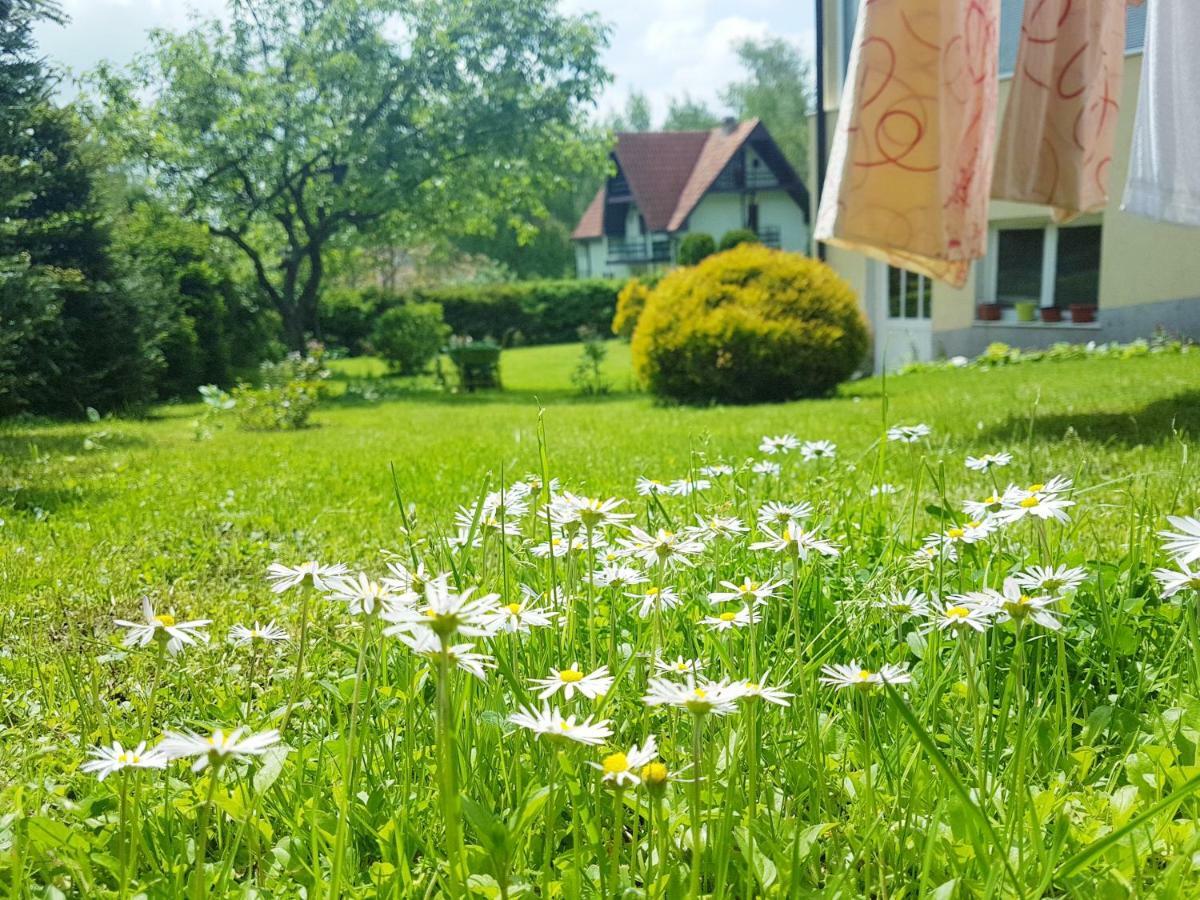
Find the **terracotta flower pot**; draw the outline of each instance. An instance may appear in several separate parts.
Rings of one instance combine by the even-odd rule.
[[[1088,304],[1071,304],[1069,307],[1072,322],[1077,324],[1095,322],[1096,310],[1096,306]]]
[[[977,319],[981,321],[998,321],[1001,319],[1002,309],[999,304],[987,303],[977,305]]]
[[[1057,307],[1040,307],[1041,321],[1049,323],[1057,323],[1062,321],[1062,310]]]

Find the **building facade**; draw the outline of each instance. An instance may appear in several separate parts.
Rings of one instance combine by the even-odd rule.
[[[808,191],[763,125],[756,119],[745,122],[728,121],[712,131],[620,133],[610,157],[614,172],[599,189],[573,232],[577,276],[620,278],[666,268],[675,263],[680,241],[690,233],[708,233],[718,242],[727,231],[744,228],[757,232],[764,245],[806,253],[810,246]]]
[[[1152,335],[1157,329],[1200,338],[1200,230],[1160,223],[1120,211],[1126,177],[1139,87],[1146,8],[1133,6],[1128,11],[1125,65],[1114,156],[1110,169],[1109,202],[1104,210],[1056,227],[1046,207],[995,200],[990,203],[988,254],[974,265],[965,287],[957,289],[836,247],[827,247],[827,261],[853,285],[873,326],[875,369],[894,369],[910,361],[960,355],[975,356],[994,341],[1024,348],[1045,347],[1057,342],[1124,341]],[[825,4],[825,108],[827,136],[833,137],[858,7],[857,0],[816,0]],[[1001,0],[999,117],[1003,112],[1011,84],[1021,26],[1022,0]],[[1039,307],[1034,322],[1018,321],[1017,305],[1033,302]],[[1094,307],[1094,321],[1072,321],[1072,306]],[[987,314],[1000,316],[995,320],[979,319],[982,304]]]

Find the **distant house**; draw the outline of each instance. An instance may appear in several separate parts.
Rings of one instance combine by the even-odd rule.
[[[994,199],[989,206],[987,256],[973,265],[967,284],[961,290],[879,262],[851,250],[829,246],[826,260],[855,288],[873,325],[876,370],[897,368],[910,361],[957,355],[978,355],[993,341],[1023,348],[1045,347],[1056,342],[1122,341],[1149,336],[1158,328],[1195,337],[1200,336],[1200,231],[1148,220],[1121,210],[1137,103],[1145,28],[1145,6],[1127,10],[1126,49],[1115,152],[1111,162],[1108,207],[1063,225],[1056,225],[1045,207]],[[828,139],[832,141],[860,4],[858,0],[814,0],[825,5],[825,93],[823,101]],[[1023,5],[1022,0],[1001,0],[999,47],[999,118],[1011,89],[1020,35]],[[1016,303],[1025,301],[1045,308],[1034,322],[1018,321]],[[996,321],[979,319],[980,304],[999,305],[1001,317]],[[1096,307],[1092,316],[1073,322],[1073,305]]]
[[[689,233],[704,232],[718,240],[729,230],[747,228],[755,231],[766,246],[804,252],[809,248],[809,200],[806,188],[759,119],[742,122],[731,120],[711,131],[619,133],[611,158],[616,171],[598,191],[574,230],[577,274],[581,277],[624,277],[674,264],[680,239]]]

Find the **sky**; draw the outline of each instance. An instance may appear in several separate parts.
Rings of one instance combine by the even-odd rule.
[[[719,90],[742,75],[731,46],[742,38],[776,36],[795,43],[810,60],[813,52],[813,0],[605,0],[561,0],[564,9],[574,12],[597,11],[613,28],[605,62],[615,78],[600,102],[601,115],[622,108],[630,90],[639,90],[649,96],[656,120],[664,116],[669,98],[687,93],[719,110]],[[62,6],[72,21],[64,28],[43,23],[38,30],[39,45],[50,59],[79,75],[103,59],[124,65],[145,45],[146,31],[158,27],[176,30],[187,26],[190,14],[214,15],[224,10],[227,0],[62,0]]]

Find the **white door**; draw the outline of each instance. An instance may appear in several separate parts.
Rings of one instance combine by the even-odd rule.
[[[931,323],[932,283],[927,277],[889,266],[881,262],[871,261],[869,289],[874,296],[875,354],[875,368],[876,372],[897,370],[909,362],[930,360],[933,356]]]

